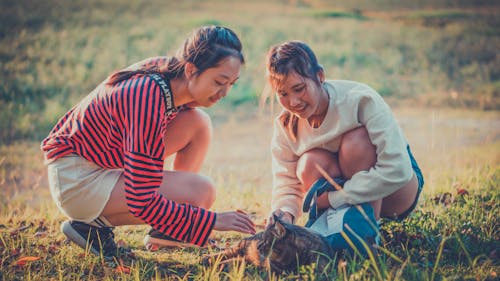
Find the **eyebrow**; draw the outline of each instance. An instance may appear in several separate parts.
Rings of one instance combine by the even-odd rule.
[[[293,89],[295,89],[304,85],[306,83],[302,81],[296,84],[291,87]]]
[[[225,79],[230,80],[230,77],[224,74],[220,74],[219,76]],[[236,77],[233,82],[232,80],[231,83],[233,83],[237,81],[240,77],[240,76]]]

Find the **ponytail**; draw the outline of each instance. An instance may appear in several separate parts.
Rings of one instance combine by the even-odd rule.
[[[154,63],[148,62],[141,65],[136,69],[126,69],[117,71],[111,75],[109,77],[105,85],[114,85],[120,82],[128,79],[138,74],[142,75],[146,75],[154,73],[158,73],[162,75],[167,79],[171,79],[177,77],[184,69],[184,65],[181,66],[179,62],[176,57],[172,57],[165,60],[160,60]]]
[[[233,31],[228,28],[217,26],[204,26],[194,31],[186,40],[175,56],[170,58],[159,63],[148,63],[141,65],[136,69],[126,69],[115,72],[108,78],[107,85],[113,85],[122,81],[130,78],[137,74],[146,75],[152,73],[158,73],[162,75],[167,79],[170,79],[182,76],[185,68],[186,63],[191,63],[198,69],[197,76],[207,69],[215,67],[224,59],[228,57],[234,57],[239,59],[242,64],[244,64],[244,57],[242,53],[242,45],[238,37]]]

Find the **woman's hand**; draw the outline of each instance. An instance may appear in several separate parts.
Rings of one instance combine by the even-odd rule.
[[[254,224],[247,214],[240,211],[231,211],[227,212],[217,213],[216,221],[215,222],[214,229],[220,231],[236,231],[244,233],[252,234],[256,233]]]
[[[277,216],[281,221],[285,223],[292,224],[294,219],[293,215],[288,212],[283,211],[280,209],[274,211],[268,220],[268,222],[266,226],[266,228],[273,224],[274,222],[274,216]]]
[[[319,196],[316,200],[316,204],[319,210],[320,209],[325,209],[330,207],[330,203],[328,197],[328,193],[330,192],[325,192]]]

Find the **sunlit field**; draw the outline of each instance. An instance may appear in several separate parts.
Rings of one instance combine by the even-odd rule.
[[[492,1],[353,1],[335,5],[325,1],[138,1],[51,1],[42,2],[20,1],[0,1],[0,220],[0,280],[314,280],[323,278],[329,280],[497,280],[500,273],[500,113],[499,5]],[[264,57],[269,46],[290,39],[306,40],[316,52],[329,78],[355,80],[367,83],[381,93],[391,106],[423,171],[426,182],[419,204],[413,215],[402,223],[384,221],[382,226],[383,241],[375,258],[366,260],[355,257],[343,259],[325,276],[316,276],[312,268],[299,268],[296,274],[277,276],[241,262],[224,269],[217,265],[200,266],[200,257],[213,249],[185,249],[146,251],[142,242],[148,226],[129,226],[115,228],[116,240],[122,247],[131,249],[133,254],[124,254],[113,262],[106,262],[65,241],[58,227],[65,218],[57,209],[50,195],[39,144],[60,116],[114,70],[150,56],[173,54],[186,35],[194,28],[206,24],[220,24],[233,28],[241,37],[247,62],[239,81],[227,98],[206,111],[213,117],[214,138],[201,173],[212,178],[217,186],[217,197],[213,210],[220,211],[239,209],[251,214],[256,224],[262,225],[270,210],[271,179],[269,146],[273,118],[278,111],[277,104],[258,105],[265,88]],[[236,233],[213,232],[213,237],[222,248],[243,237]]]

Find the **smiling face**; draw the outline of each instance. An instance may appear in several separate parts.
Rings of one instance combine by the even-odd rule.
[[[276,90],[279,102],[284,108],[300,118],[304,119],[308,119],[314,116],[320,115],[324,113],[328,98],[320,84],[309,78],[301,76],[294,71],[291,71],[275,90]],[[317,80],[322,81],[323,79],[321,73]]]
[[[194,101],[200,105],[205,107],[209,107],[215,104],[222,98],[226,96],[231,88],[240,76],[240,69],[242,64],[239,58],[231,56],[219,62],[217,66],[207,69],[199,74],[193,75],[188,78],[188,89]]]

